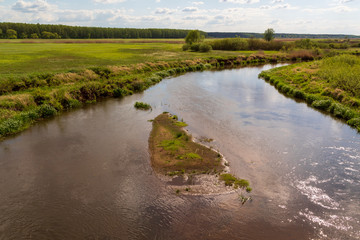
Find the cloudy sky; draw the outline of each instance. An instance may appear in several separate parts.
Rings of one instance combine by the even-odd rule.
[[[235,0],[198,0],[192,1],[182,0],[70,0],[0,0],[0,22],[15,22],[60,24],[84,26],[119,27],[197,29],[208,31],[247,32],[261,32],[270,27],[279,33],[312,33],[351,34],[360,35],[360,0]]]

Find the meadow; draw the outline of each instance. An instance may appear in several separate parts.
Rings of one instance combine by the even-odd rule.
[[[114,65],[126,65],[146,62],[167,61],[171,61],[218,56],[234,56],[240,54],[227,51],[216,51],[208,53],[183,52],[181,48],[184,41],[178,39],[168,40],[161,39],[157,40],[152,39],[125,40],[108,39],[102,40],[93,39],[85,40],[0,40],[0,80],[7,77],[37,73],[53,72],[58,73],[73,70],[79,70],[91,67]],[[241,54],[249,55],[254,52],[250,51],[246,51]]]
[[[326,55],[334,55],[346,52],[357,53],[357,49],[351,49],[331,51],[315,49],[296,49],[276,51],[251,50],[243,49],[232,51],[224,49],[205,52],[182,51],[183,39],[59,39],[16,39],[12,40],[2,39],[0,43],[0,138],[20,132],[27,128],[37,121],[56,115],[67,110],[80,107],[107,97],[122,97],[136,92],[140,92],[157,83],[163,78],[191,71],[229,67],[272,62],[296,61],[320,59]],[[211,43],[215,40],[206,39],[205,42]],[[220,45],[224,43],[228,45],[229,41],[223,41]]]

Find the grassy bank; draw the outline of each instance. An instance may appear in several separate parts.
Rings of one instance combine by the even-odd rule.
[[[121,97],[142,91],[162,80],[163,78],[191,71],[197,71],[214,68],[232,67],[251,64],[282,61],[286,61],[285,57],[281,55],[254,54],[240,55],[235,52],[230,52],[223,55],[219,52],[204,54],[190,52],[179,58],[176,52],[182,53],[181,46],[176,43],[164,43],[166,47],[159,45],[154,46],[148,43],[135,43],[115,44],[75,44],[68,44],[69,50],[63,52],[64,43],[50,44],[54,58],[47,57],[46,43],[40,44],[32,44],[25,46],[21,43],[17,43],[19,48],[15,48],[18,53],[11,54],[11,51],[3,56],[2,61],[9,61],[8,69],[0,69],[0,137],[11,135],[22,131],[41,119],[48,118],[67,110],[80,107],[85,104],[93,103],[101,99],[109,97]],[[85,54],[82,58],[77,60],[74,64],[68,58],[64,58],[64,54],[80,54]],[[130,52],[129,56],[116,53],[115,48]],[[45,50],[44,57],[39,53],[40,49]],[[151,52],[149,59],[143,56]],[[84,48],[78,53],[74,48],[79,49]],[[119,62],[119,65],[108,65],[108,63],[114,64]],[[36,73],[34,66],[40,70]],[[169,48],[177,48],[171,52]],[[7,71],[15,73],[9,75]],[[120,60],[115,56],[121,56]],[[9,60],[12,56],[13,60]]]
[[[191,52],[182,51],[182,42],[178,40],[158,40],[154,39],[126,40],[63,40],[59,40],[31,40],[34,42],[25,42],[30,40],[0,41],[0,50],[2,54],[0,60],[0,138],[20,132],[27,128],[37,121],[59,114],[65,111],[109,97],[121,97],[142,91],[162,80],[163,78],[191,71],[199,71],[207,69],[215,69],[273,62],[314,59],[313,51],[303,50],[288,53],[272,51],[212,51],[207,53]]]
[[[299,63],[262,72],[260,76],[273,85],[284,95],[305,101],[308,105],[321,111],[326,112],[337,118],[342,119],[352,126],[356,128],[360,131],[360,58],[352,55],[340,55],[333,57],[327,58],[313,62]]]

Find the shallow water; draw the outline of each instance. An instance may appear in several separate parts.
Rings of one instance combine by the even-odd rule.
[[[108,100],[89,107],[64,114],[54,119],[40,123],[19,135],[0,143],[0,239],[244,239],[360,239],[360,135],[353,129],[342,123],[281,95],[271,86],[257,78],[258,72],[275,66],[263,66],[213,72],[209,71],[192,73],[166,80],[142,93],[119,100]],[[184,119],[189,125],[188,130],[196,137],[204,136],[216,140],[209,144],[222,152],[230,163],[231,172],[238,176],[249,180],[253,189],[252,195],[253,201],[242,205],[236,193],[200,196],[178,195],[152,172],[147,145],[152,123],[146,121],[154,118],[163,111],[168,111]],[[154,107],[152,112],[137,111],[132,107],[135,101],[149,102]]]

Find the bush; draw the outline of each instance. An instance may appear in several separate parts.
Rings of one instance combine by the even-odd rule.
[[[247,41],[243,39],[237,38],[229,38],[227,39],[216,40],[211,42],[210,43],[210,44],[214,50],[226,50],[233,51],[244,50],[248,50],[248,48],[249,46]]]
[[[40,117],[44,118],[48,118],[56,115],[57,114],[57,110],[52,106],[48,104],[45,104],[41,106],[40,107],[39,111]]]
[[[200,49],[200,44],[199,43],[195,43],[190,46],[191,51],[193,51],[198,52]]]
[[[182,50],[185,51],[189,50],[191,45],[189,44],[185,44],[182,46]]]
[[[360,118],[353,118],[347,121],[347,123],[351,126],[356,127],[360,132]]]
[[[13,119],[8,119],[0,123],[0,134],[1,136],[5,136],[15,132],[22,127],[23,123],[22,121],[18,119],[15,119],[11,118]]]
[[[116,89],[114,89],[113,92],[113,96],[116,98],[118,98],[128,95],[128,91],[126,89],[118,88]]]
[[[312,104],[314,101],[319,100],[320,100],[318,96],[312,94],[308,94],[306,97],[306,99],[305,99],[308,104]]]
[[[38,90],[35,90],[32,94],[34,98],[34,100],[37,105],[41,105],[50,100],[50,97],[48,96],[46,91],[40,89],[36,89]]]
[[[304,100],[306,97],[304,93],[305,92],[303,92],[299,90],[294,90],[293,93],[292,93],[295,98],[302,99]]]
[[[212,50],[212,49],[211,45],[205,43],[201,43],[199,47],[199,51],[202,52],[208,52]]]
[[[332,101],[331,103],[331,100],[317,100],[312,103],[312,107],[323,110],[327,110],[331,105]]]

